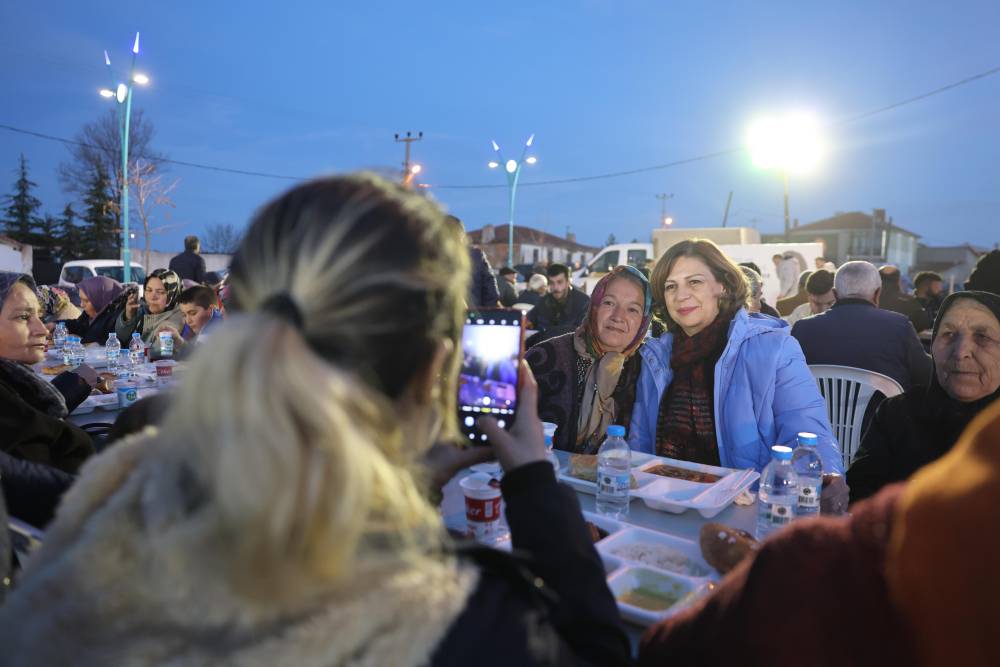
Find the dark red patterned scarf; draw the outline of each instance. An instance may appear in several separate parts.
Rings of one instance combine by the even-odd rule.
[[[674,378],[661,400],[657,423],[656,453],[660,456],[712,465],[720,465],[714,418],[714,369],[726,346],[728,330],[732,317],[719,316],[713,323],[694,336],[688,336],[682,330],[674,334],[670,362]]]

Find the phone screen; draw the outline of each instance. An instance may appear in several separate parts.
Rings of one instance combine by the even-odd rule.
[[[517,409],[520,362],[523,354],[523,314],[520,310],[497,309],[469,310],[462,336],[462,365],[459,377],[458,407],[461,430],[470,441],[479,444],[484,444],[487,437],[476,429],[475,422],[480,416],[489,415],[495,417],[502,428],[508,428],[512,423]]]

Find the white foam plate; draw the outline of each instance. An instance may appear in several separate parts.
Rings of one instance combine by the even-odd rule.
[[[592,495],[596,495],[597,491],[597,487],[596,483],[571,476],[567,472],[569,465],[568,460],[560,469],[558,475],[559,481],[566,484],[580,492]],[[644,475],[637,472],[632,472],[637,482],[639,488],[630,489],[630,500],[638,496],[635,493],[645,485],[651,483],[653,475]]]
[[[703,558],[699,544],[690,540],[659,532],[636,527],[628,527],[609,536],[597,544],[597,549],[602,556],[616,559],[637,565],[662,570],[694,580],[703,580],[718,579],[718,574]],[[641,562],[615,551],[632,544],[643,544],[667,548],[689,561],[694,571],[678,571],[673,565],[663,566],[652,563]]]
[[[657,457],[652,454],[642,452],[632,451],[630,458],[632,468],[640,467]]]
[[[608,585],[617,602],[621,614],[624,619],[642,626],[648,626],[674,615],[714,589],[714,585],[709,582],[696,582],[686,578],[642,566],[625,565],[613,573],[608,578]],[[665,610],[650,610],[624,603],[618,598],[627,591],[640,586],[667,593],[674,593],[679,600]]]
[[[714,517],[727,507],[745,490],[749,489],[759,478],[760,474],[755,471],[746,476],[737,486],[730,484],[745,471],[669,459],[658,459],[642,467],[636,474],[646,478],[656,478],[632,492],[633,496],[641,498],[646,505],[652,509],[680,514],[690,509],[696,509],[703,518],[709,519]],[[642,472],[657,463],[664,463],[677,467],[720,475],[722,479],[713,484],[709,484],[677,479]]]

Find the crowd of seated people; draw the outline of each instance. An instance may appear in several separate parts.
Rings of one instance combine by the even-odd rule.
[[[796,325],[763,310],[761,273],[737,265],[710,240],[685,240],[670,247],[649,273],[621,265],[602,277],[589,297],[569,284],[568,267],[552,264],[530,323],[542,332],[520,366],[520,413],[509,432],[487,416],[478,423],[492,447],[458,449],[455,406],[462,355],[461,329],[476,260],[458,226],[431,201],[369,174],[319,179],[296,187],[259,209],[235,255],[225,288],[228,320],[223,322],[219,292],[162,269],[149,273],[143,298],[108,278],[80,283],[80,314],[25,275],[0,272],[0,474],[6,510],[46,530],[44,541],[0,604],[0,637],[8,664],[564,664],[625,665],[635,660],[574,493],[559,485],[545,454],[541,420],[556,423],[555,447],[574,453],[596,454],[609,425],[622,425],[632,450],[695,463],[762,470],[774,444],[792,444],[801,430],[817,434],[824,471],[823,508],[837,514],[853,501],[850,517],[823,517],[776,532],[702,600],[648,630],[638,646],[638,664],[784,664],[808,656],[821,664],[996,664],[1000,657],[990,630],[1000,591],[985,564],[1000,558],[1000,540],[984,532],[1000,494],[1000,296],[987,259],[963,292],[893,300],[913,312],[909,320],[879,302],[900,272],[857,261],[833,268],[825,258],[799,281],[799,308],[777,305]],[[155,346],[162,331],[171,334],[180,358],[199,348],[175,392],[138,403],[122,414],[105,449],[65,418],[100,380],[86,365],[46,382],[29,369],[43,358],[51,323],[62,321],[92,343],[115,333],[126,345],[133,331]],[[846,472],[810,363],[830,363],[831,349],[848,365],[884,370],[902,345],[907,371],[904,394],[881,401]],[[453,473],[495,455],[505,471],[501,485],[515,553],[508,555],[453,539],[432,500]],[[930,358],[917,356],[915,324],[934,307]],[[787,294],[794,290],[794,275],[779,257]],[[809,599],[810,614],[788,614]],[[0,576],[9,552],[0,542]]]

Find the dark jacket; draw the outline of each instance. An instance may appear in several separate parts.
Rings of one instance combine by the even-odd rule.
[[[868,301],[852,298],[839,300],[829,311],[797,321],[790,332],[799,342],[808,364],[828,364],[848,366],[877,372],[893,378],[906,390],[915,385],[928,385],[931,371],[931,359],[924,351],[913,327],[905,317],[899,314],[877,308]]]
[[[503,307],[509,308],[518,302],[517,297],[517,293],[513,285],[502,276],[497,279],[497,283],[499,288],[499,301]]]
[[[589,312],[590,304],[590,298],[581,291],[571,287],[565,300],[560,302],[550,293],[545,295],[535,307],[528,313],[528,319],[535,330],[548,333],[547,338],[574,330],[580,325]]]
[[[585,446],[579,450],[576,445],[578,420],[582,396],[581,383],[590,364],[581,361],[574,347],[574,333],[569,333],[549,339],[531,348],[524,355],[538,384],[538,414],[541,420],[556,424],[558,428],[553,439],[553,448],[580,453],[595,453],[591,449],[601,443],[581,443]],[[642,356],[638,351],[626,361],[613,396],[615,403],[615,423],[629,427],[635,402],[637,384],[642,365]]]
[[[496,280],[489,262],[482,250],[475,247],[469,247],[469,253],[471,268],[471,280],[469,290],[468,307],[473,308],[496,308],[499,301],[499,294]]]
[[[933,377],[930,387],[915,387],[897,396],[886,399],[880,404],[871,423],[864,434],[857,454],[846,475],[852,502],[869,497],[886,485],[907,479],[920,468],[940,458],[951,449],[972,419],[1000,396],[1000,391],[974,402],[962,403],[949,397]]]
[[[31,403],[38,398],[22,385],[16,383],[0,372],[0,450],[12,456],[24,460],[51,466],[68,473],[76,473],[83,462],[95,452],[94,444],[87,433],[63,419],[51,416]],[[90,393],[90,388],[73,373],[64,373],[53,380],[53,384],[66,398],[66,406],[70,412]]]
[[[537,462],[516,469],[504,476],[501,485],[514,551],[512,555],[484,549],[471,549],[472,558],[480,567],[481,579],[464,609],[436,649],[430,665],[524,666],[547,665],[630,665],[630,644],[621,626],[616,603],[605,582],[605,570],[586,529],[575,493],[557,484],[549,462]]]
[[[114,303],[110,304],[92,321],[86,313],[81,314],[77,319],[64,321],[67,331],[72,334],[80,336],[82,344],[97,343],[103,345],[107,340],[109,333],[116,333],[116,321],[123,309],[124,301],[120,304]]]
[[[186,249],[184,252],[175,256],[170,260],[168,268],[172,271],[176,272],[181,279],[192,280],[200,284],[204,282],[206,270],[206,264],[204,258],[199,254]]]
[[[523,303],[535,306],[541,301],[542,295],[533,290],[527,289],[521,292],[517,299],[517,303]]]
[[[897,289],[883,288],[879,300],[879,308],[901,314],[908,318],[918,333],[930,329],[933,323],[924,308],[916,298],[902,293]]]
[[[823,667],[906,665],[918,664],[912,651],[914,641],[907,624],[890,597],[885,570],[896,505],[903,489],[899,484],[854,509],[850,517],[813,519],[794,523],[767,540],[756,554],[746,560],[721,581],[713,594],[667,620],[649,628],[641,640],[638,664],[643,667],[720,665],[761,666],[808,664]]]
[[[53,517],[61,497],[74,481],[74,476],[50,466],[21,459],[0,451],[0,483],[5,501],[10,515],[38,528],[44,528]]]

